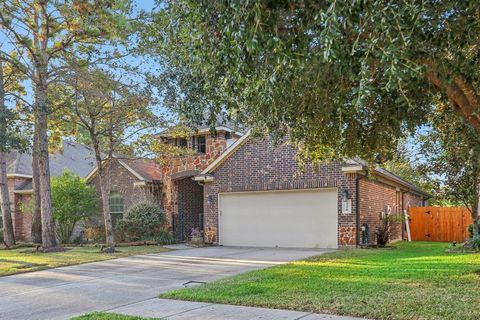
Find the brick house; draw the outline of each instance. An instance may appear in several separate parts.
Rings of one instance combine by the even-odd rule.
[[[217,126],[213,135],[208,128],[201,128],[187,138],[180,138],[164,133],[160,138],[163,143],[193,149],[194,153],[187,156],[172,158],[160,165],[152,160],[141,159],[131,160],[117,159],[110,164],[112,180],[111,211],[120,216],[138,201],[147,200],[158,202],[163,208],[167,217],[166,229],[173,232],[178,241],[186,241],[193,228],[203,230],[206,242],[212,244],[246,246],[313,247],[330,247],[362,245],[375,243],[375,235],[381,214],[401,214],[411,206],[423,206],[429,195],[406,181],[383,169],[376,169],[369,173],[366,165],[360,161],[327,164],[314,168],[310,164],[301,173],[296,162],[296,152],[287,143],[276,147],[271,140],[252,137],[249,133],[242,135],[227,126]],[[403,225],[399,222],[394,228],[393,241],[404,238]],[[94,169],[86,179],[93,185],[97,184]]]
[[[22,153],[14,151],[7,155],[7,178],[14,230],[16,240],[23,241],[31,241],[31,225],[32,221],[31,206],[31,202],[33,193],[32,180],[32,157],[30,153]],[[95,166],[92,150],[87,146],[70,141],[64,140],[59,151],[49,155],[50,171],[52,176],[58,176],[65,170],[71,171],[77,174],[81,177],[85,177]]]
[[[367,173],[368,167],[359,161],[321,165],[317,169],[310,165],[300,172],[295,159],[296,152],[287,144],[276,147],[270,139],[258,139],[246,134],[237,141],[198,175],[193,178],[204,186],[204,230],[206,242],[224,245],[298,247],[326,247],[349,246],[374,243],[376,230],[382,213],[401,213],[412,206],[423,206],[429,195],[406,181],[383,169],[377,169]],[[403,226],[399,222],[395,227],[393,240],[403,239]]]
[[[108,162],[111,178],[110,210],[115,219],[119,219],[135,203],[146,200],[157,203],[163,207],[166,215],[166,229],[172,232],[179,241],[186,241],[194,227],[202,230],[207,243],[223,245],[249,246],[310,247],[333,247],[362,245],[375,243],[375,235],[381,214],[401,214],[410,207],[424,205],[429,195],[406,181],[383,169],[370,169],[360,161],[350,161],[320,165],[317,169],[308,164],[301,173],[296,162],[296,151],[286,143],[276,147],[270,139],[253,137],[249,133],[242,135],[228,126],[218,125],[213,135],[208,128],[201,128],[187,138],[180,138],[164,133],[160,138],[163,143],[195,150],[187,156],[175,157],[161,164],[149,159],[115,159]],[[9,180],[15,187],[15,196],[28,197],[28,184],[19,177]],[[85,176],[90,185],[99,185],[95,167]],[[405,237],[402,222],[395,226],[393,240],[399,240]],[[29,223],[22,227],[25,231],[24,238],[28,238]],[[19,222],[23,217],[16,217]]]

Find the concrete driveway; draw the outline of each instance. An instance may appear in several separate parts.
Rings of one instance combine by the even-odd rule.
[[[264,268],[323,253],[327,250],[307,249],[274,249],[252,248],[214,247],[193,249],[179,246],[180,250],[163,253],[144,255],[34,272],[4,277],[0,278],[0,319],[36,319],[65,319],[91,311],[104,311],[126,306],[156,297],[160,293],[181,288],[188,282],[193,281],[190,285],[195,285],[196,282],[208,282],[255,269]]]

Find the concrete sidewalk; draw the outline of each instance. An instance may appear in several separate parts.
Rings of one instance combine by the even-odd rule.
[[[330,250],[219,247],[193,248],[174,246],[176,251],[130,257],[20,274],[0,278],[0,320],[63,320],[92,311],[110,310],[155,298],[161,293],[185,287],[188,283],[209,282],[249,271],[270,267],[311,256],[322,254]]]
[[[304,312],[284,310],[251,307],[217,304],[163,299],[156,298],[113,309],[107,311],[110,312],[128,315],[176,320],[192,319],[201,320],[263,320],[273,319],[278,320],[294,320],[298,319],[307,320],[357,320],[361,318],[356,318]]]

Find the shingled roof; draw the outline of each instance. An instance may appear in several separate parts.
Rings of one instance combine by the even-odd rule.
[[[95,167],[94,154],[90,147],[67,140],[65,140],[60,151],[49,155],[49,157],[51,176],[59,176],[64,170],[69,170],[77,174],[82,178],[86,177],[91,170]],[[19,175],[31,177],[32,173],[32,157],[31,153],[22,153],[14,151],[7,154],[7,175]]]

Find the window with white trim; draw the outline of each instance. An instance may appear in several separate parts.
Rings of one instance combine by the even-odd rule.
[[[110,193],[109,202],[109,208],[112,219],[113,226],[119,220],[123,218],[124,210],[123,196],[119,192],[113,191]]]

